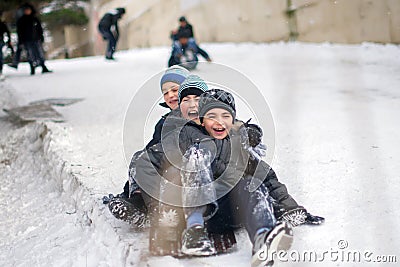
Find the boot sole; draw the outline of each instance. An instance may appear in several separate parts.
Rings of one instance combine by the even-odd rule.
[[[134,225],[139,228],[142,228],[148,226],[147,217],[144,213],[137,209],[134,205],[127,201],[123,199],[112,199],[108,205],[110,211],[116,218],[127,222]]]
[[[274,264],[273,255],[281,251],[287,251],[291,246],[293,242],[293,235],[292,230],[288,223],[284,222],[277,225],[266,237],[266,243],[253,255],[251,265],[252,267],[271,266]],[[265,252],[267,253],[265,256]]]
[[[187,249],[183,247],[182,249],[182,253],[188,256],[209,256],[217,254],[216,250],[213,248],[207,248],[207,250],[204,249],[206,248],[195,248]]]

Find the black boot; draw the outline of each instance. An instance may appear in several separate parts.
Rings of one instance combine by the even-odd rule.
[[[35,66],[32,64],[30,64],[30,75],[35,75]]]
[[[200,226],[194,226],[186,230],[182,238],[182,253],[192,256],[207,256],[216,254],[216,250],[213,244],[209,238],[207,231],[204,227],[199,225]]]
[[[44,64],[40,65],[42,66],[42,73],[52,73],[52,71],[47,68]]]
[[[286,251],[290,248],[293,241],[293,233],[292,229],[288,223],[284,222],[278,222],[275,227],[271,230],[262,232],[256,235],[253,246],[252,255],[253,253],[251,266],[254,267],[268,266],[272,266],[274,262],[273,255],[277,253],[282,250]]]
[[[18,69],[18,64],[12,63],[8,63],[10,64],[6,64],[10,67],[16,69]]]
[[[125,221],[139,228],[143,228],[149,225],[146,208],[142,199],[136,198],[121,198],[115,197],[117,198],[112,198],[108,204],[109,209],[112,214],[118,219]]]

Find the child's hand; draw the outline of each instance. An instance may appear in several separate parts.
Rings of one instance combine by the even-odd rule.
[[[249,123],[251,119],[249,119],[244,125],[246,129],[249,141],[249,145],[253,147],[255,147],[261,143],[263,135],[263,133],[262,129],[258,125]]]
[[[322,224],[325,220],[325,218],[318,216],[313,215],[309,213],[308,213],[306,209],[301,207],[302,208],[295,208],[291,210],[289,210],[283,213],[278,219],[279,220],[283,220],[287,222],[293,226],[294,227],[298,226],[303,224],[316,225]]]

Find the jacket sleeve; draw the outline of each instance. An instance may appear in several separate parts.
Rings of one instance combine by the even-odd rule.
[[[149,149],[142,151],[142,154],[135,158],[133,163],[131,161],[129,172],[129,178],[132,182],[133,179],[137,184],[146,194],[152,198],[147,198],[146,202],[150,202],[154,199],[159,199],[160,195],[160,187],[161,177],[160,173],[162,169],[161,165],[163,154],[160,142]]]
[[[254,179],[260,180],[268,188],[270,196],[275,200],[277,205],[282,208],[288,210],[299,207],[298,203],[294,199],[288,192],[287,187],[283,183],[279,182],[276,174],[272,168],[264,161],[249,160],[249,163],[247,171],[252,175]]]
[[[41,42],[44,42],[43,27],[42,29],[41,21],[37,18],[35,18],[36,23],[35,28],[36,33],[38,37]]]
[[[165,121],[165,117],[162,117],[157,123],[155,127],[154,132],[152,138],[148,144],[146,145],[146,149],[147,149],[156,144],[160,142],[161,140],[161,134],[163,125]]]
[[[23,25],[23,19],[21,18],[17,20],[16,26],[18,39],[18,43],[22,43],[24,42]]]
[[[119,36],[118,20],[120,17],[119,17],[120,15],[118,14],[116,15],[114,15],[113,18],[113,23],[115,31],[117,36]]]
[[[190,36],[188,36],[194,38],[194,34],[192,25],[190,23],[189,25],[188,23],[187,28],[190,32]]]

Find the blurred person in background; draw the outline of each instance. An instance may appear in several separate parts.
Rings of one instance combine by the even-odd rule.
[[[106,13],[99,22],[98,27],[99,31],[103,38],[103,39],[108,41],[108,45],[106,51],[105,58],[108,60],[114,60],[113,54],[116,50],[116,47],[119,37],[118,20],[122,18],[126,11],[125,8],[116,8],[116,9]]]
[[[12,47],[11,42],[10,32],[5,22],[1,20],[2,14],[4,12],[0,11],[0,79],[2,80],[4,79],[4,75],[2,74],[3,64],[3,54],[2,50],[4,45],[7,43],[8,47]],[[5,43],[4,39],[4,35],[6,35],[8,39],[7,40]]]
[[[42,45],[44,41],[43,30],[40,20],[36,16],[36,12],[34,8],[31,4],[27,3],[23,5],[23,9],[24,13],[21,18],[17,22],[17,26],[18,42],[24,46],[28,53],[28,59],[31,71],[30,74],[33,75],[35,74],[35,69],[38,65],[42,67],[42,73],[47,73],[52,72],[45,65],[45,60]]]
[[[168,67],[175,65],[180,65],[185,68],[189,70],[195,69],[197,65],[198,61],[197,55],[198,51],[196,46],[193,42],[189,42],[190,35],[188,31],[187,30],[179,32],[178,36],[178,40],[173,42],[171,54],[168,63]]]
[[[20,62],[22,51],[24,48],[22,43],[18,40],[17,44],[17,48],[15,53],[13,57],[12,63],[8,64],[8,66],[13,68],[18,69],[18,66]],[[17,9],[15,16],[15,20],[17,24],[19,20],[24,14],[24,4]]]
[[[187,22],[186,18],[182,15],[179,19],[179,25],[180,25],[178,29],[172,31],[170,36],[173,41],[177,41],[179,40],[179,36],[184,32],[186,32],[188,36],[188,42],[192,45],[196,47],[196,50],[198,54],[199,54],[209,62],[211,62],[212,61],[207,52],[200,48],[196,42],[194,37],[193,28],[191,24]]]

